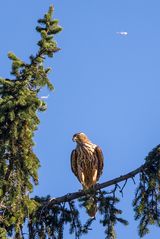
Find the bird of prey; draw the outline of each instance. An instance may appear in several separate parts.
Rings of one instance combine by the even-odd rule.
[[[84,190],[86,190],[92,188],[96,183],[99,179],[102,173],[103,169],[103,163],[104,159],[103,158],[103,154],[101,148],[95,144],[92,143],[84,133],[77,133],[73,135],[73,141],[77,142],[76,148],[72,151],[71,156],[71,168],[73,172],[78,179],[79,181],[82,185]],[[93,199],[92,197],[89,201],[91,205],[88,204],[87,213],[92,217],[94,217],[97,210],[96,204],[94,203],[93,205]]]

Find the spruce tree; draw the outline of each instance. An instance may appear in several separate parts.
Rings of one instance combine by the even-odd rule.
[[[53,86],[48,77],[51,68],[45,68],[44,63],[46,57],[53,57],[54,53],[60,50],[54,38],[62,29],[59,25],[57,20],[53,18],[53,6],[51,6],[43,18],[38,20],[38,25],[36,29],[40,36],[38,43],[38,50],[36,55],[31,55],[28,64],[17,57],[12,51],[7,55],[12,62],[11,79],[5,78],[0,78],[0,238],[4,239],[12,237],[18,239],[28,238],[33,239],[38,238],[43,239],[47,238],[60,239],[64,238],[64,228],[67,223],[69,226],[69,232],[77,239],[90,231],[91,227],[94,222],[94,218],[89,218],[86,222],[82,222],[80,217],[81,207],[86,208],[88,199],[93,195],[98,207],[98,212],[101,216],[100,222],[104,227],[105,239],[116,239],[115,223],[129,224],[126,220],[121,217],[122,212],[117,206],[120,199],[117,196],[117,192],[123,193],[123,189],[127,186],[127,182],[130,178],[134,181],[134,176],[139,175],[139,181],[133,201],[133,206],[135,213],[135,220],[139,220],[139,227],[138,231],[140,238],[149,232],[148,225],[156,225],[160,227],[160,145],[154,148],[145,159],[144,163],[138,168],[126,174],[101,184],[97,184],[93,189],[86,191],[80,191],[72,193],[56,198],[52,198],[49,196],[31,198],[30,195],[33,190],[34,185],[38,184],[38,169],[40,165],[39,160],[33,151],[34,145],[34,133],[37,129],[40,122],[37,113],[46,110],[47,106],[43,99],[39,98],[39,93],[43,87],[47,86],[49,90],[53,90]],[[109,186],[112,190],[106,190]]]
[[[34,143],[33,141],[34,133],[38,126],[39,120],[36,112],[46,110],[46,105],[44,101],[38,97],[38,93],[43,87],[47,86],[49,90],[53,90],[53,86],[47,77],[51,69],[44,67],[44,61],[46,57],[51,57],[59,50],[53,36],[62,30],[58,24],[58,20],[52,18],[53,10],[54,10],[52,5],[43,18],[38,20],[39,25],[36,28],[37,32],[40,33],[40,39],[38,42],[38,51],[36,55],[30,55],[29,64],[20,59],[12,52],[8,53],[8,57],[12,62],[12,68],[11,73],[14,78],[12,79],[0,78],[0,151],[0,204],[1,208],[0,227],[0,238],[5,238],[9,235],[15,234],[15,238],[22,238],[22,228],[25,221],[33,211],[35,211],[38,205],[36,201],[30,198],[30,194],[33,190],[33,184],[38,184],[38,173],[37,171],[40,165],[39,161],[33,150]]]

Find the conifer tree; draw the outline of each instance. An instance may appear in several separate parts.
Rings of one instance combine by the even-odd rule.
[[[34,133],[39,123],[37,112],[46,110],[46,105],[44,101],[37,96],[39,92],[45,85],[51,90],[53,90],[53,86],[47,77],[51,69],[49,68],[45,68],[43,63],[46,57],[51,57],[59,50],[53,36],[62,30],[58,24],[58,20],[52,19],[53,7],[52,5],[43,18],[38,20],[39,24],[36,29],[40,34],[41,37],[38,43],[39,48],[37,54],[30,56],[30,61],[27,63],[20,59],[12,52],[8,53],[8,57],[12,62],[12,68],[11,73],[14,78],[12,79],[0,78],[0,150],[0,204],[1,208],[0,225],[0,238],[5,238],[9,235],[15,234],[15,238],[22,238],[22,225],[31,213],[36,210],[37,202],[33,200],[31,200],[29,195],[33,190],[33,183],[38,184],[38,176],[37,171],[40,165],[39,161],[33,150],[34,143],[33,140]]]
[[[139,175],[139,184],[135,193],[133,202],[133,206],[135,213],[135,220],[139,220],[139,226],[138,231],[140,238],[149,232],[148,225],[156,225],[160,227],[160,145],[154,148],[145,159],[144,164],[138,168],[124,175],[103,183],[95,185],[91,190],[74,192],[57,198],[51,198],[51,196],[30,198],[30,194],[33,190],[34,185],[38,184],[38,170],[40,163],[37,157],[33,151],[34,143],[33,139],[35,130],[37,130],[39,124],[38,111],[44,111],[48,108],[45,103],[38,95],[41,89],[46,86],[53,91],[53,86],[48,78],[48,74],[51,69],[44,66],[45,57],[53,57],[54,53],[60,50],[57,45],[54,36],[62,30],[58,23],[58,20],[53,19],[53,6],[51,6],[43,18],[38,20],[37,32],[40,33],[40,37],[37,54],[29,57],[29,64],[18,58],[15,54],[10,52],[8,56],[12,63],[12,71],[13,79],[0,78],[0,238],[5,239],[11,237],[17,239],[29,238],[32,239],[38,238],[43,239],[47,238],[60,239],[64,238],[64,228],[67,223],[69,226],[69,232],[77,239],[90,231],[94,218],[90,218],[85,222],[82,223],[80,215],[81,207],[86,208],[86,204],[90,196],[94,195],[98,208],[98,212],[101,216],[100,222],[104,227],[105,239],[116,239],[115,226],[116,223],[128,224],[127,220],[121,217],[122,212],[117,205],[120,199],[117,198],[117,191],[123,194],[123,190],[127,185],[127,181]],[[110,191],[105,188],[112,187]],[[78,201],[80,207],[76,206]]]

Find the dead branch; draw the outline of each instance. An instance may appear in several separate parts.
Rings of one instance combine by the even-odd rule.
[[[100,184],[96,184],[94,188],[95,191],[105,188],[109,187],[110,186],[115,185],[123,181],[127,181],[129,178],[134,179],[132,178],[141,172],[145,170],[144,169],[148,166],[147,165],[146,163],[136,169],[126,174],[113,179]],[[86,195],[87,192],[82,190],[75,192],[66,194],[66,195],[59,197],[55,198],[51,198],[49,201],[44,203],[44,207],[52,207],[52,205],[61,203],[65,202],[69,202],[73,200],[81,197]],[[88,194],[89,192],[91,190],[88,190]]]

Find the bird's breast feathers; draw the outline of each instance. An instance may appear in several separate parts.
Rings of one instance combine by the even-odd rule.
[[[83,186],[86,189],[91,187],[96,184],[96,183],[99,179],[100,175],[102,174],[103,166],[103,155],[101,150],[100,147],[95,144],[94,144],[88,140],[88,141],[77,143],[77,146],[75,150],[74,149],[71,155],[71,164],[72,170],[76,176]]]
[[[90,156],[94,154],[95,150],[95,149],[97,146],[98,145],[86,143],[81,146],[77,146],[81,148],[79,148],[81,152],[81,153],[85,153],[86,155],[86,153],[90,155]]]

